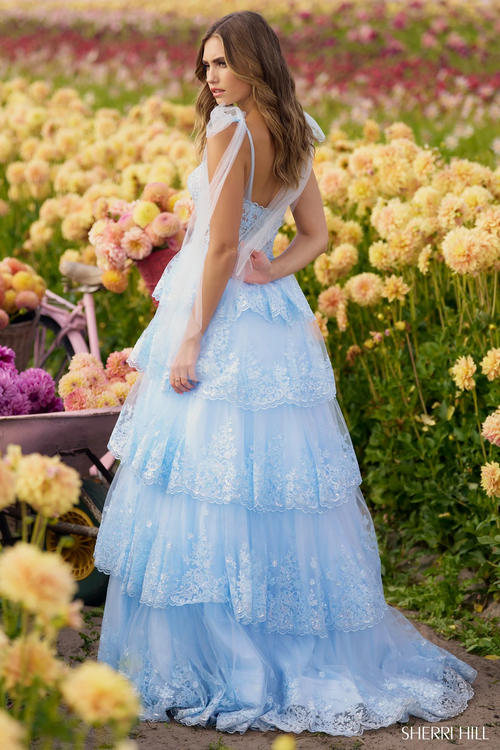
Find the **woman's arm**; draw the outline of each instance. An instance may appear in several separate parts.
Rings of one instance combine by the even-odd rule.
[[[216,309],[233,271],[238,255],[239,235],[243,208],[244,190],[245,162],[247,141],[246,138],[236,157],[233,165],[225,181],[210,222],[210,240],[204,266],[202,290],[202,321],[201,336],[205,332]],[[236,125],[232,125],[207,141],[207,161],[209,182],[213,179],[216,169],[233,136]]]
[[[226,178],[210,222],[210,239],[203,270],[203,277],[201,283],[201,307],[202,311],[201,330],[185,339],[180,348],[171,368],[170,383],[177,394],[191,390],[197,382],[195,370],[201,344],[201,339],[211,320],[234,269],[238,254],[239,235],[243,206],[245,170],[245,163],[248,156],[246,147],[248,143],[246,138]],[[232,125],[207,140],[207,161],[209,182],[213,177],[217,167],[233,136],[237,125]]]
[[[245,278],[245,282],[261,284],[270,282],[295,273],[305,267],[319,255],[325,251],[328,243],[328,233],[321,195],[314,172],[312,170],[310,177],[293,210],[293,215],[296,222],[297,232],[295,237],[285,251],[271,262],[261,250],[251,255],[254,270]]]
[[[302,269],[326,250],[329,238],[322,200],[315,174],[312,170],[310,177],[293,211],[293,215],[297,226],[297,231],[296,235],[286,250],[271,262],[270,277],[271,281],[293,274]]]

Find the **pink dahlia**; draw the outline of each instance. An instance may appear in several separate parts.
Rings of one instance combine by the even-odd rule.
[[[109,379],[118,378],[125,379],[126,375],[134,369],[127,364],[127,360],[132,351],[132,347],[111,353],[108,358],[106,364],[106,373]]]
[[[150,255],[153,247],[153,243],[146,233],[139,227],[136,226],[128,230],[124,235],[122,241],[121,246],[126,253],[128,257],[134,260],[140,260]]]
[[[85,352],[75,354],[72,358],[69,366],[69,370],[72,371],[85,367],[89,367],[91,366],[100,368],[102,371],[103,366],[99,359],[93,355]]]
[[[125,249],[120,245],[110,242],[102,241],[96,244],[96,255],[98,267],[104,270],[123,270],[127,256]]]
[[[67,411],[80,410],[92,408],[95,406],[95,398],[92,392],[89,388],[80,388],[75,389],[64,398],[64,409]]]
[[[157,234],[153,229],[153,224],[151,223],[144,228],[144,231],[151,241],[152,245],[155,247],[159,247],[165,245],[165,239]]]
[[[80,372],[85,376],[89,388],[94,389],[98,389],[106,387],[108,383],[108,380],[103,368],[95,365],[91,365],[80,368]]]
[[[492,444],[500,447],[500,411],[498,410],[487,417],[482,426],[482,435]]]
[[[174,236],[179,230],[181,228],[179,216],[168,212],[162,212],[156,216],[151,225],[153,231],[161,237],[165,238]]]
[[[339,305],[345,306],[347,300],[347,296],[344,290],[339,285],[333,285],[319,294],[318,299],[318,310],[327,317],[332,318],[336,316],[338,311]]]

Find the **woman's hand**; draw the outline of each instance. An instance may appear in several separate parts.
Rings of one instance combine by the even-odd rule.
[[[250,258],[252,265],[252,270],[244,279],[244,283],[255,284],[265,284],[271,282],[271,262],[263,251],[253,251],[250,256]]]
[[[194,388],[198,381],[196,377],[195,369],[199,355],[201,344],[201,335],[198,334],[185,340],[181,345],[171,368],[170,377],[170,383],[175,392],[179,394],[189,391]]]

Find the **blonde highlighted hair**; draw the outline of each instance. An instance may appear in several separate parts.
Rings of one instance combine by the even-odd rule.
[[[286,186],[296,188],[299,183],[301,170],[309,158],[314,141],[313,133],[305,118],[302,108],[296,96],[294,79],[283,56],[277,35],[261,15],[251,11],[242,11],[229,14],[213,23],[203,36],[197,56],[195,73],[203,85],[197,97],[195,126],[197,151],[200,157],[206,143],[206,129],[212,109],[217,105],[206,80],[206,73],[203,63],[204,47],[208,39],[215,36],[221,40],[227,67],[241,80],[251,85],[256,106],[264,118],[274,140],[275,150],[273,173],[277,180]]]

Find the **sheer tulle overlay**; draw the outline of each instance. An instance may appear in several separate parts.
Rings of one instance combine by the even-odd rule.
[[[96,567],[111,574],[98,657],[130,676],[142,698],[144,719],[168,722],[167,710],[177,720],[189,725],[212,725],[227,732],[276,729],[352,735],[416,716],[435,722],[462,713],[473,694],[474,669],[421,637],[408,620],[384,601],[377,543],[372,520],[359,487],[361,479],[355,453],[336,398],[333,372],[314,315],[293,276],[260,287],[231,279],[203,339],[197,370],[200,382],[191,392],[178,396],[169,385],[169,369],[195,301],[210,233],[199,216],[189,232],[202,247],[185,246],[164,273],[154,293],[160,304],[154,318],[135,346],[128,361],[141,372],[123,408],[108,447],[121,461],[107,498],[95,551]],[[268,209],[251,202],[251,184],[245,198],[240,237],[259,238],[260,247],[271,259],[273,239],[283,219],[286,196]],[[203,164],[189,177],[188,185],[199,212],[212,203]],[[241,147],[243,118],[231,108],[217,107],[214,121],[218,130],[238,120],[238,129],[229,149]],[[226,168],[235,159],[232,152],[225,157]]]

